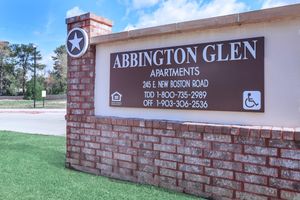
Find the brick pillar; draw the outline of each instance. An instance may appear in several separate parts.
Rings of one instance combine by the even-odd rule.
[[[80,151],[75,153],[70,151],[72,141],[69,139],[79,139],[79,134],[84,133],[83,124],[87,126],[85,121],[94,116],[94,93],[95,71],[95,64],[96,50],[95,45],[89,45],[86,53],[82,56],[78,58],[75,58],[68,56],[67,91],[67,113],[66,117],[67,123],[67,160],[66,165],[70,167],[70,159],[72,162],[73,158],[79,158]],[[95,15],[91,13],[87,13],[82,15],[66,19],[67,29],[68,32],[75,27],[84,29],[88,34],[89,39],[96,36],[107,34],[112,32],[112,22],[109,20]],[[75,164],[81,164],[76,162]]]
[[[95,45],[90,45],[87,50],[86,54],[79,58],[73,58],[68,56],[68,82],[67,105],[67,115],[94,115],[94,90],[95,68]],[[66,19],[67,27],[68,32],[75,27],[82,28],[88,33],[89,38],[105,34],[111,33],[112,26],[112,22],[107,19],[100,17],[90,13]]]

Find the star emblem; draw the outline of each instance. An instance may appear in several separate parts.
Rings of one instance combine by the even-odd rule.
[[[68,41],[72,44],[71,51],[73,51],[76,47],[80,52],[80,45],[79,44],[83,38],[78,38],[77,34],[75,31],[74,38]]]
[[[68,55],[74,58],[77,58],[85,54],[88,48],[89,44],[89,39],[88,35],[84,29],[78,28],[73,28],[73,29],[69,31],[66,41],[66,48]]]

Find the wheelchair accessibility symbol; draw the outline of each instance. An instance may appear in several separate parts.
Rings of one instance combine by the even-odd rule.
[[[259,91],[244,91],[243,94],[243,109],[246,110],[260,110],[261,108],[261,92]]]

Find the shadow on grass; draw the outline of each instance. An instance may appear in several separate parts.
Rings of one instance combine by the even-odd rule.
[[[16,153],[22,154],[26,154],[28,155],[23,157],[30,157],[35,159],[33,161],[45,162],[57,168],[63,168],[65,165],[65,153],[62,152],[57,150],[50,149],[46,147],[43,147],[43,148],[33,145],[22,144],[18,143],[19,144],[1,144],[1,148],[6,149],[10,151],[14,151]]]

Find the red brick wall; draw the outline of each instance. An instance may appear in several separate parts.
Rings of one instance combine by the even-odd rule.
[[[153,120],[133,119],[109,117],[94,117],[95,51],[95,47],[91,46],[83,57],[75,59],[69,57],[68,64],[67,125],[67,143],[66,166],[70,168],[95,174],[136,182],[150,184],[196,195],[218,199],[300,199],[300,134],[298,130],[283,128],[216,125]],[[108,20],[89,14],[73,18],[67,20],[68,30],[74,27],[84,27],[90,35],[94,36],[98,34],[108,33],[108,29],[111,25]]]

